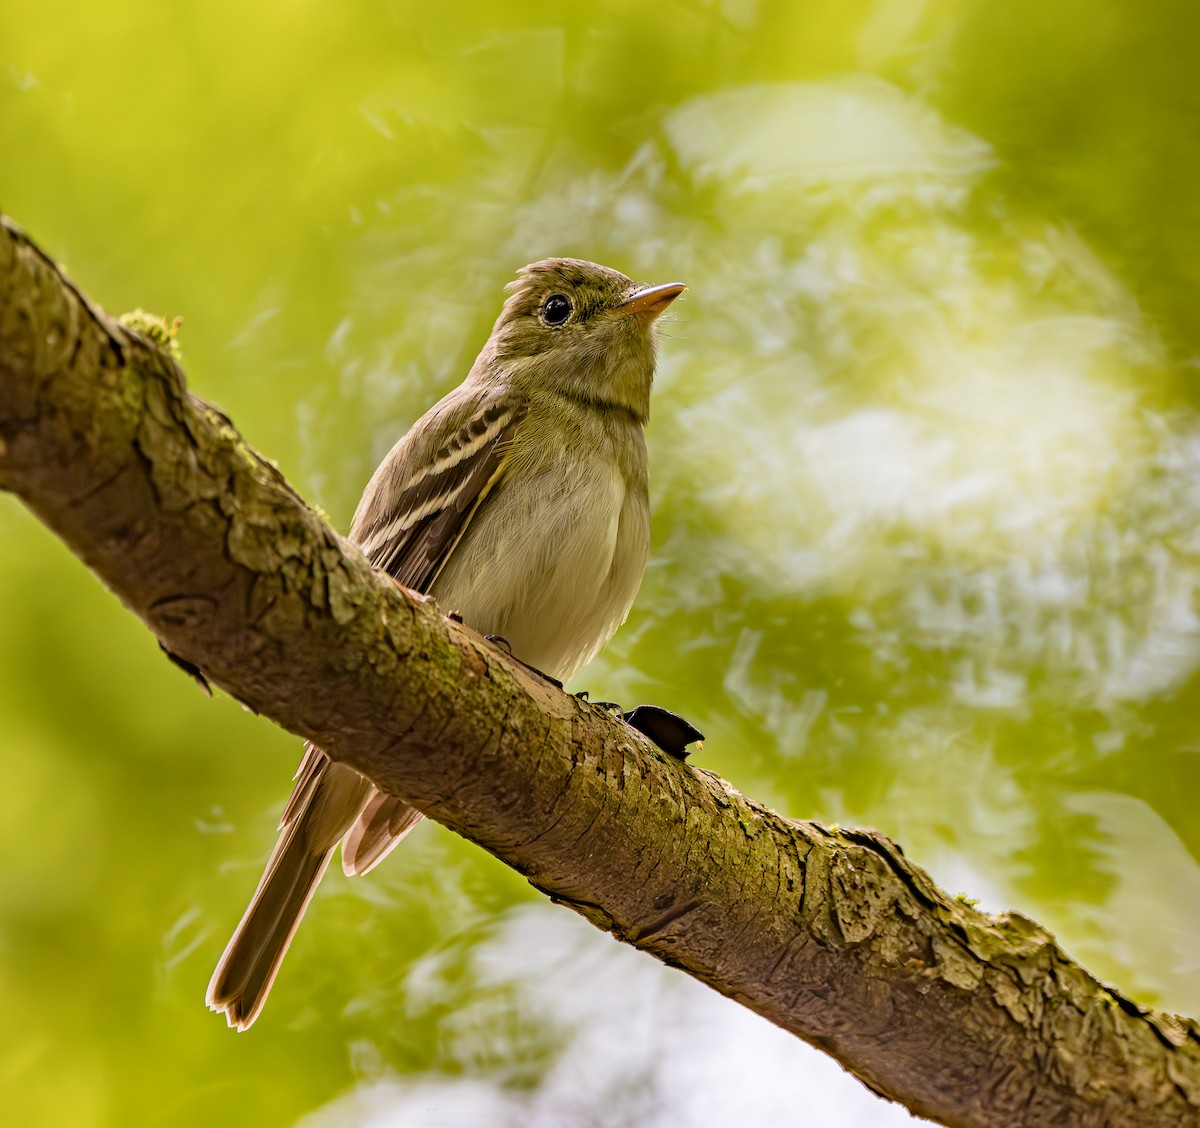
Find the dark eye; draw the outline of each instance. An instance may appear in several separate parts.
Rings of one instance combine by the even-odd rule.
[[[574,309],[571,300],[565,295],[556,293],[549,296],[541,308],[541,318],[546,325],[556,327],[566,323]]]

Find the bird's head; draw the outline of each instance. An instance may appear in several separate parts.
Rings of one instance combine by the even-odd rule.
[[[686,287],[681,282],[645,287],[613,269],[583,260],[554,258],[527,265],[507,288],[511,292],[493,329],[485,355],[506,379],[530,389],[541,385],[582,400],[625,408],[642,420],[646,419],[655,360],[654,326],[657,318]]]

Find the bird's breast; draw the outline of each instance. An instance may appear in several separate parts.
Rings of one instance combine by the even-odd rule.
[[[517,451],[503,477],[483,505],[432,590],[443,610],[458,610],[466,623],[482,633],[504,635],[519,659],[565,682],[605,644],[629,612],[644,570],[649,540],[649,516],[644,473],[644,447],[640,447],[642,467],[631,470],[603,444],[586,444],[574,449],[565,441],[555,449],[541,449],[534,458]]]

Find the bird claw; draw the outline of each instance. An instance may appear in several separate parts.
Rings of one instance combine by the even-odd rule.
[[[581,690],[574,694],[577,699],[598,709],[614,714],[641,733],[664,752],[680,760],[685,760],[689,754],[688,745],[701,742],[704,738],[702,733],[677,713],[656,705],[640,705],[625,713],[618,703],[610,701],[590,701],[588,690]],[[502,635],[486,635],[486,639],[513,660],[541,678],[562,689],[562,683],[516,657],[508,640]]]
[[[651,705],[640,705],[625,713],[618,703],[609,701],[590,701],[586,690],[575,693],[574,697],[594,707],[614,714],[645,736],[661,750],[678,759],[685,760],[689,754],[688,745],[703,742],[703,734],[678,714],[659,706]]]
[[[528,671],[559,689],[563,689],[563,683],[550,675],[523,661],[514,654],[510,642],[502,635],[485,635],[485,640],[491,643],[513,661]]]
[[[160,648],[172,663],[182,670],[197,683],[200,688],[211,698],[213,694],[211,687],[204,674],[199,667],[167,648],[163,643],[159,641]]]

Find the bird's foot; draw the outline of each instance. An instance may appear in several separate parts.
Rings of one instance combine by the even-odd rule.
[[[514,654],[511,644],[503,635],[486,635],[485,639],[496,647],[515,662],[539,678],[553,685],[559,689],[563,689],[563,683],[550,675],[523,661]]]
[[[203,672],[199,667],[170,650],[160,640],[159,644],[160,648],[172,663],[182,670],[197,683],[200,688],[210,697],[212,697],[212,690]]]
[[[703,734],[677,713],[655,705],[641,705],[624,712],[618,703],[609,701],[590,701],[587,690],[575,694],[576,698],[595,707],[615,715],[644,735],[663,751],[680,760],[685,760],[689,753],[687,746],[694,743],[702,748]]]
[[[615,713],[619,715],[623,712],[619,703],[604,700],[591,702],[588,690],[583,690],[573,694],[577,699],[607,712]]]

